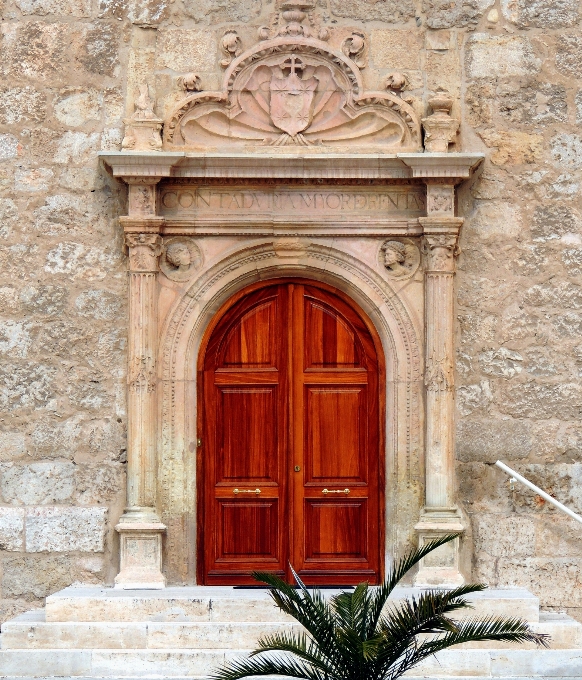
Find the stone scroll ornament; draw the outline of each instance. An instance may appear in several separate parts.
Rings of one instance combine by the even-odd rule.
[[[380,249],[379,255],[381,263],[390,278],[399,279],[405,279],[414,275],[420,264],[420,251],[413,243],[406,241],[389,240],[383,243]]]
[[[420,123],[413,108],[394,93],[385,91],[365,92],[359,64],[363,64],[364,37],[356,33],[342,45],[333,47],[328,44],[329,32],[324,28],[317,29],[315,19],[304,1],[285,4],[270,28],[264,27],[259,31],[259,43],[238,55],[238,37],[228,36],[228,45],[223,46],[232,59],[226,67],[221,91],[198,92],[181,99],[164,123],[164,148],[168,150],[193,150],[254,145],[295,146],[363,144],[378,147],[381,151],[412,152],[421,150]]]
[[[183,282],[191,279],[195,273],[199,270],[202,263],[202,255],[198,247],[193,240],[183,237],[178,237],[165,240],[161,258],[160,259],[160,268],[167,278],[176,282]]]

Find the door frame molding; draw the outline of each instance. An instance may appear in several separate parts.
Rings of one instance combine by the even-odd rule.
[[[386,404],[386,363],[382,341],[373,323],[358,303],[343,291],[329,284],[313,278],[297,276],[293,277],[278,277],[253,283],[240,290],[222,304],[205,330],[198,353],[197,362],[197,432],[204,433],[204,365],[208,344],[217,326],[224,317],[240,300],[257,290],[279,284],[294,283],[312,286],[336,295],[356,313],[363,322],[371,337],[375,348],[378,367],[378,465],[379,481],[378,485],[379,525],[379,566],[380,580],[384,578],[385,568],[384,552],[381,548],[385,542],[385,513],[381,511],[385,504],[385,478],[386,456],[382,455],[386,448],[385,440]],[[196,496],[197,516],[201,517],[206,506],[204,470],[204,445],[197,450],[196,471]],[[204,530],[204,522],[198,522],[196,529],[197,542],[196,575],[197,583],[203,583],[205,571]]]
[[[381,428],[385,438],[384,533],[383,564],[389,564],[393,556],[415,540],[414,525],[424,498],[423,433],[422,326],[418,316],[397,293],[391,281],[380,275],[364,262],[339,250],[307,241],[291,252],[279,248],[276,241],[269,240],[234,249],[188,286],[166,316],[162,329],[159,358],[161,388],[158,473],[158,495],[162,518],[168,528],[164,549],[165,570],[172,582],[195,583],[197,571],[197,512],[199,508],[192,491],[196,486],[197,397],[198,359],[203,339],[221,307],[251,285],[283,278],[303,278],[318,284],[326,283],[345,297],[372,325],[375,336],[379,339],[385,366],[385,422]]]

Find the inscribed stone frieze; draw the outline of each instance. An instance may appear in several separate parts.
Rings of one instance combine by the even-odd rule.
[[[360,188],[356,189],[339,187],[317,189],[281,187],[253,189],[240,189],[228,187],[200,187],[164,186],[161,192],[161,214],[168,217],[202,219],[219,215],[293,215],[307,218],[333,215],[335,219],[357,215],[361,218],[367,216],[381,218],[414,218],[425,214],[425,191],[423,187]]]

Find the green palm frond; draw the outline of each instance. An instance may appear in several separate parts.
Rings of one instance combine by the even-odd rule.
[[[255,651],[247,659],[236,659],[225,665],[211,676],[214,680],[237,680],[252,676],[274,675],[305,680],[395,680],[429,656],[454,645],[472,641],[527,642],[548,646],[548,636],[534,633],[525,621],[513,618],[453,619],[455,613],[473,606],[466,596],[485,589],[484,584],[471,584],[448,590],[427,590],[407,599],[389,602],[389,597],[399,580],[427,554],[457,537],[454,533],[431,542],[396,562],[385,583],[378,587],[370,587],[368,583],[361,583],[351,592],[342,592],[327,600],[319,590],[308,588],[293,570],[298,589],[273,574],[258,572],[252,576],[270,586],[272,599],[279,608],[302,624],[306,632],[275,633],[261,638]]]

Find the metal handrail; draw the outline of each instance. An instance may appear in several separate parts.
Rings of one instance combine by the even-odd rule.
[[[535,492],[540,496],[577,521],[582,523],[582,517],[558,501],[509,467],[500,461],[499,460],[494,464],[497,466],[509,475],[513,475],[509,482],[519,481],[526,486]]]

